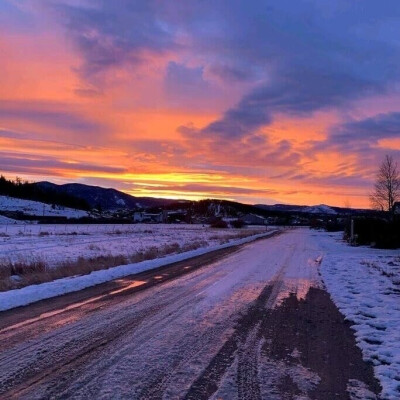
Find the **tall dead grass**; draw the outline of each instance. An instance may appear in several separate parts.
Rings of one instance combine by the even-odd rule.
[[[225,231],[223,235],[214,235],[210,236],[210,239],[213,240],[219,241],[220,245],[236,239],[241,239],[258,234],[263,232],[260,230],[253,229],[251,230],[246,230],[248,229],[238,232],[226,232]]]

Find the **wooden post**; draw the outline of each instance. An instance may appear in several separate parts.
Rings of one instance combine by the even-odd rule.
[[[350,241],[353,246],[354,243],[354,220],[355,219],[351,218],[351,236]]]

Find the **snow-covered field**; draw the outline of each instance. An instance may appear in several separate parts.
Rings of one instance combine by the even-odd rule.
[[[148,224],[116,225],[99,224],[79,225],[27,225],[20,225],[0,226],[0,263],[13,262],[28,262],[34,260],[39,260],[43,262],[49,267],[57,267],[58,265],[76,261],[79,257],[90,258],[101,256],[127,256],[153,248],[160,248],[170,245],[175,245],[178,250],[191,249],[199,247],[208,247],[222,244],[243,236],[264,232],[266,228],[260,227],[237,229],[215,229],[199,225]]]
[[[84,217],[89,215],[86,211],[78,210],[60,206],[55,206],[53,209],[52,205],[30,200],[21,199],[5,196],[0,196],[0,211],[18,212],[22,212],[28,215],[49,216],[56,217],[79,218]],[[2,220],[0,218],[0,223],[10,223],[10,221]]]
[[[341,234],[335,234],[319,233],[318,240],[325,254],[321,269],[322,276],[327,288],[340,310],[353,324],[358,344],[362,349],[364,359],[373,363],[376,374],[383,386],[383,399],[400,399],[400,250],[380,250],[363,247],[351,247],[341,241]]]
[[[233,240],[217,245],[195,249],[178,254],[168,255],[165,257],[140,262],[132,264],[122,265],[104,270],[94,271],[89,274],[80,276],[75,276],[68,278],[59,279],[37,285],[32,285],[19,289],[11,290],[4,292],[0,292],[0,311],[6,310],[25,305],[41,300],[80,290],[119,278],[160,267],[172,263],[181,261],[213,251],[250,242],[258,238],[271,235],[275,232],[273,231],[256,234],[245,238]]]

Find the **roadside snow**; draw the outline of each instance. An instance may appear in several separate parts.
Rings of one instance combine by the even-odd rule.
[[[400,252],[395,250],[380,250],[362,247],[351,247],[341,241],[341,234],[318,233],[318,239],[325,253],[321,268],[321,273],[324,281],[336,304],[345,317],[353,323],[358,345],[362,350],[364,359],[373,363],[376,375],[384,388],[382,394],[384,399],[400,399],[400,393]]]
[[[184,253],[176,254],[152,260],[131,264],[119,266],[105,270],[95,271],[87,275],[77,276],[60,279],[54,281],[41,284],[28,286],[23,288],[0,293],[0,311],[3,311],[32,303],[38,301],[77,291],[109,281],[148,270],[156,268],[172,263],[184,260],[207,253],[211,251],[222,249],[250,242],[258,238],[265,237],[272,235],[275,231],[268,232],[255,235],[220,245],[189,251]]]

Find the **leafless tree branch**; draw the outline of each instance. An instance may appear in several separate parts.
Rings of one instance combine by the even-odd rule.
[[[370,197],[370,200],[373,208],[384,211],[391,211],[395,202],[400,200],[400,173],[397,162],[394,161],[392,156],[386,155],[378,170],[373,192]]]

